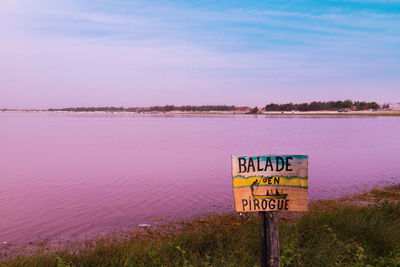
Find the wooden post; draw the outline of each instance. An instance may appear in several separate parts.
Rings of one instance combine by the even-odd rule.
[[[260,242],[260,263],[261,267],[280,267],[280,252],[279,237],[278,220],[276,212],[271,212],[259,211],[259,220]]]

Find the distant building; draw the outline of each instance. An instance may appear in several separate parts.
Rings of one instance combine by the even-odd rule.
[[[389,108],[387,109],[395,111],[400,111],[400,102],[396,103],[389,103]]]

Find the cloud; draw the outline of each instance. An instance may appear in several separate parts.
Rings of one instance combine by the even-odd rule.
[[[8,0],[0,4],[0,28],[3,32],[0,45],[0,71],[4,74],[0,78],[0,106],[36,106],[114,105],[193,104],[219,103],[253,105],[254,101],[262,101],[258,95],[262,94],[281,101],[329,96],[349,98],[349,88],[353,89],[354,95],[362,95],[362,87],[374,101],[377,94],[381,99],[400,96],[397,90],[400,81],[396,74],[400,66],[400,31],[398,15],[378,9],[353,10],[337,6],[332,9],[317,8],[289,9],[279,6],[259,8],[231,6],[204,6],[197,8],[161,3],[114,1],[48,1]],[[380,91],[384,83],[385,87],[383,96]]]

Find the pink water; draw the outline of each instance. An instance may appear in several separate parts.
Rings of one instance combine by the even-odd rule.
[[[155,223],[152,219],[159,217],[181,218],[216,211],[231,210],[230,206],[233,202],[231,183],[231,154],[309,154],[309,193],[311,198],[321,198],[350,193],[384,183],[400,183],[400,117],[334,117],[207,115],[125,115],[25,113],[0,113],[0,242],[26,242],[44,238],[68,238],[76,234],[92,234],[111,229],[135,226],[139,223]]]

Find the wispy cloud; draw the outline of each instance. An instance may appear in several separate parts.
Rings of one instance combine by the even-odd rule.
[[[58,1],[6,0],[0,4],[0,29],[3,33],[0,45],[0,70],[5,74],[0,79],[1,92],[0,105],[38,103],[31,105],[47,106],[53,101],[64,105],[85,104],[105,104],[144,105],[174,103],[208,103],[212,101],[239,104],[251,104],[258,99],[260,93],[280,101],[313,98],[317,95],[321,98],[349,98],[349,88],[354,89],[354,95],[366,93],[369,99],[383,100],[389,97],[400,97],[398,89],[400,79],[396,73],[400,66],[400,14],[392,11],[398,10],[399,2],[391,1],[384,4],[371,1],[365,4],[355,1],[353,6],[344,2],[332,2],[328,5],[313,1],[292,5],[269,1],[265,4],[251,6],[241,2],[223,1],[217,4],[210,2],[197,6],[197,2],[186,1],[182,3],[138,1]],[[382,95],[381,85],[385,83],[386,93]],[[241,90],[246,90],[246,97],[239,97]],[[78,96],[85,96],[78,101]]]

